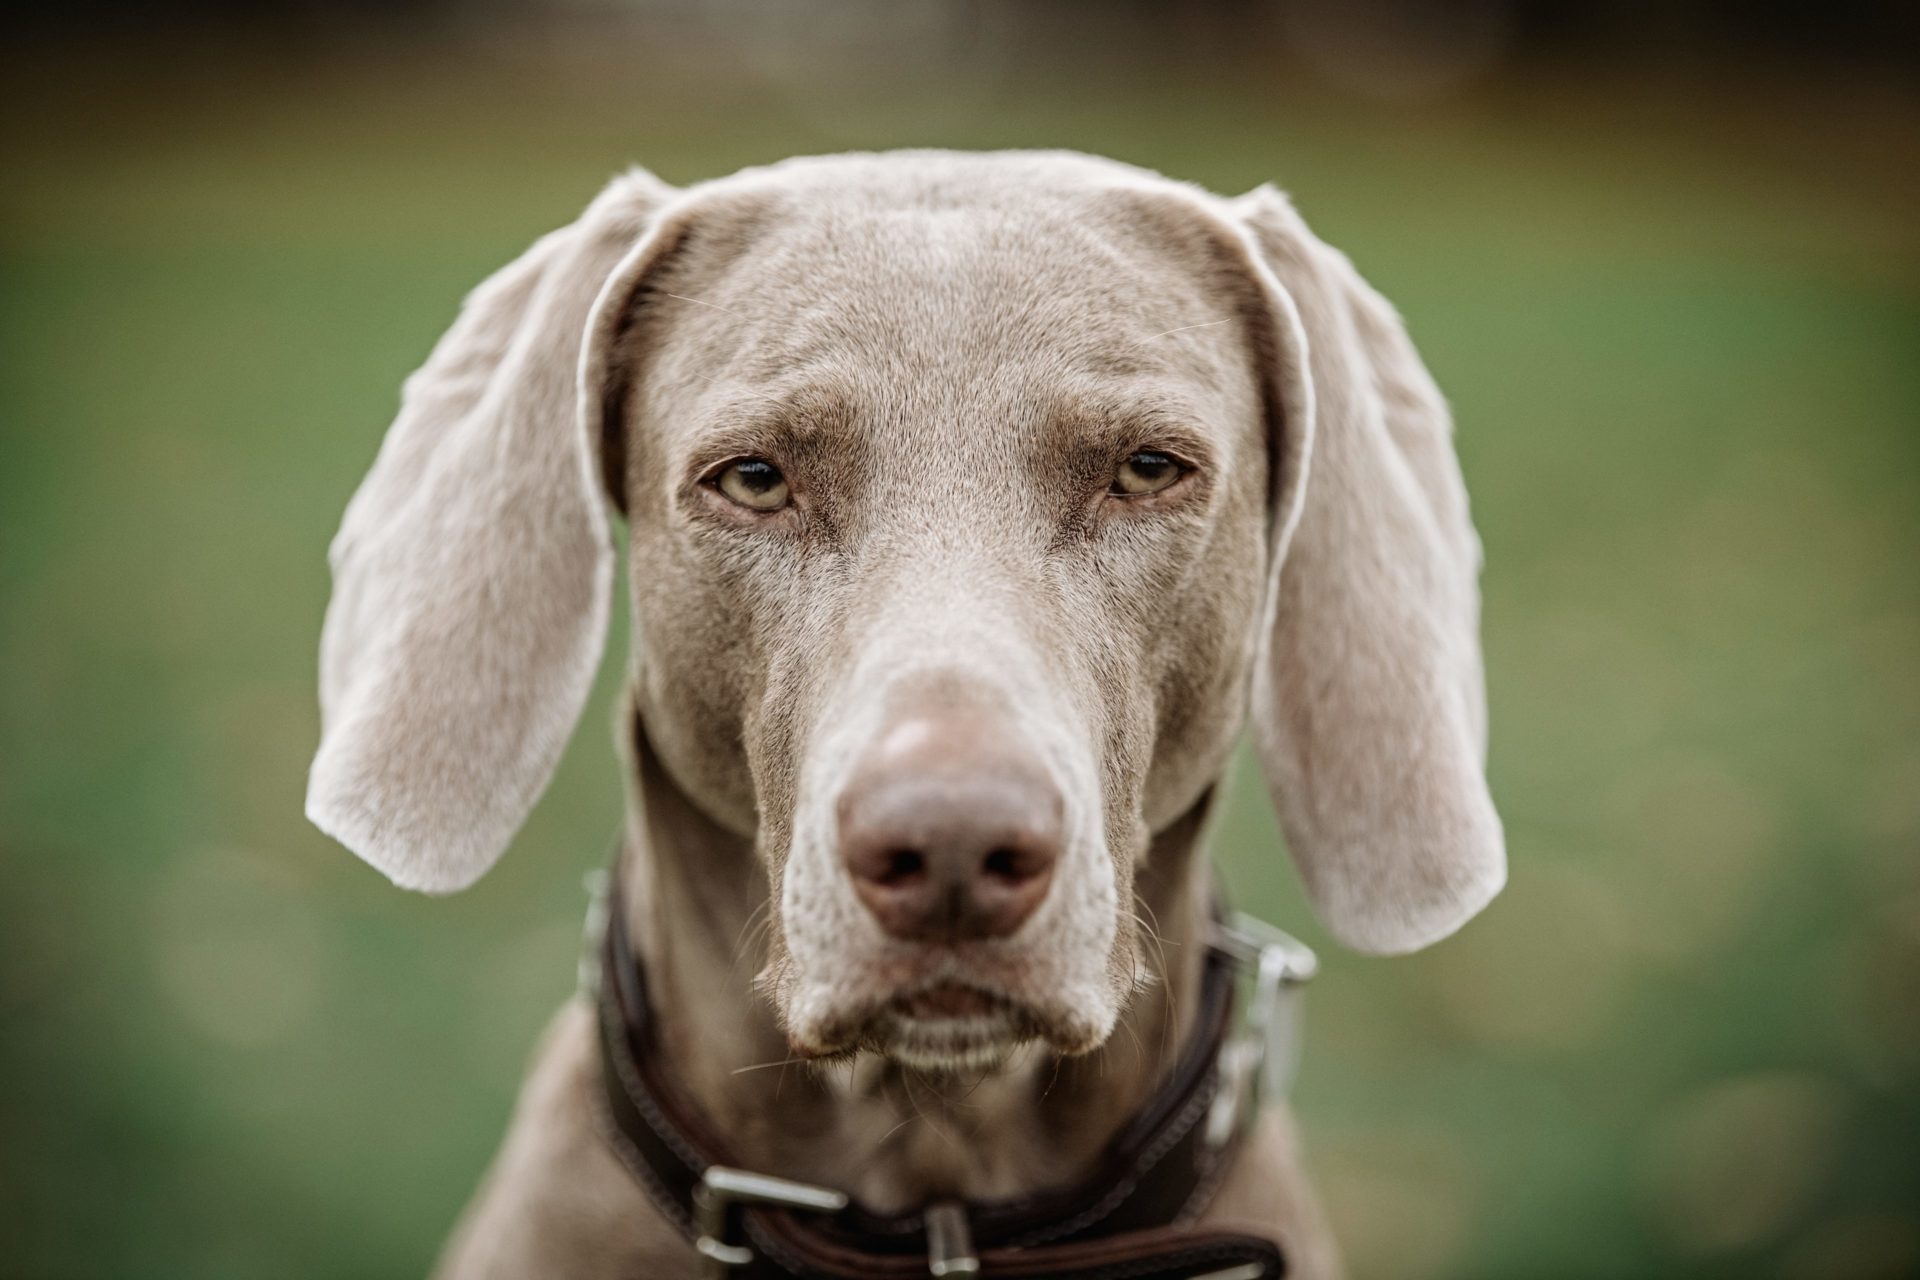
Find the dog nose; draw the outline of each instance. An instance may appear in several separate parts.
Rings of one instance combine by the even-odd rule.
[[[1044,899],[1064,837],[1064,798],[1039,760],[996,723],[970,716],[907,719],[888,728],[856,767],[837,804],[841,853],[857,895],[888,934],[904,939],[947,943],[1012,934]]]

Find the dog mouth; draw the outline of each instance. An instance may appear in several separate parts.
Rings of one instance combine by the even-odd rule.
[[[876,1011],[863,1038],[873,1049],[903,1066],[926,1072],[943,1073],[992,1071],[1002,1066],[1018,1047],[1043,1035],[1035,1014],[1001,994],[955,982],[946,982],[894,997]]]
[[[897,997],[888,1006],[897,1015],[916,1020],[979,1020],[1003,1011],[1010,1002],[990,992],[954,982],[945,982],[914,993]]]
[[[1036,1041],[1062,1042],[1063,1034],[1039,1010],[998,991],[964,982],[945,979],[894,993],[869,1005],[863,1015],[841,1022],[839,1031],[800,1051],[811,1057],[839,1057],[871,1053],[907,1068],[931,1074],[980,1073],[998,1070],[1023,1046]]]

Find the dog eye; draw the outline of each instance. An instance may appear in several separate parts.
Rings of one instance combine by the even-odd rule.
[[[1155,451],[1139,451],[1126,458],[1117,468],[1110,491],[1114,496],[1137,497],[1151,495],[1167,489],[1183,475],[1187,469],[1168,454]]]
[[[781,471],[770,462],[759,458],[748,458],[729,463],[714,479],[714,485],[731,501],[754,511],[771,512],[785,507],[790,500],[789,485]]]

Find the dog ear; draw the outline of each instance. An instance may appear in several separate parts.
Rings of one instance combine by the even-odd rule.
[[[1418,949],[1453,932],[1486,905],[1505,883],[1504,837],[1484,777],[1486,731],[1477,580],[1481,557],[1452,443],[1450,413],[1391,306],[1364,282],[1345,257],[1315,238],[1284,196],[1264,186],[1232,203],[1278,293],[1275,388],[1282,419],[1267,612],[1253,681],[1256,744],[1282,827],[1319,915],[1338,938],[1361,951],[1396,953]]]
[[[587,334],[614,328],[594,305],[640,271],[659,211],[676,193],[638,170],[614,181],[575,223],[548,235],[476,289],[426,362],[407,382],[398,414],[329,551],[334,583],[321,643],[322,738],[309,777],[306,811],[311,821],[405,888],[449,893],[470,885],[498,859],[547,785],[582,709],[604,645],[614,556],[598,468],[602,405]]]

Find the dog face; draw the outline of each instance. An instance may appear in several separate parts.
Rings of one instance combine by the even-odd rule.
[[[709,197],[649,279],[650,299],[611,353],[618,412],[604,428],[625,443],[618,490],[628,510],[642,723],[666,767],[702,808],[758,838],[778,895],[772,987],[797,1047],[817,1054],[864,1042],[921,1062],[988,1057],[1029,1032],[1076,1050],[1104,1039],[1134,976],[1131,870],[1149,832],[1174,819],[1218,773],[1239,722],[1261,592],[1270,468],[1260,385],[1238,316],[1247,300],[1222,292],[1203,234],[1150,196],[1081,191],[1043,166],[910,167],[857,161],[796,171]],[[996,174],[1022,191],[981,191]]]
[[[611,573],[607,504],[626,514],[639,717],[665,772],[712,819],[757,840],[778,923],[765,983],[796,1047],[812,1054],[873,1047],[913,1066],[987,1066],[1023,1039],[1081,1052],[1105,1040],[1136,978],[1132,876],[1151,836],[1188,811],[1220,772],[1251,696],[1263,759],[1292,849],[1330,926],[1361,948],[1404,951],[1453,930],[1499,888],[1505,858],[1485,787],[1474,543],[1440,401],[1390,310],[1267,189],[1235,203],[1085,156],[909,154],[799,161],[678,192],[634,174],[479,290],[422,372],[333,549],[337,586],[322,651],[325,730],[308,803],[313,819],[405,885],[462,888],[496,859],[552,771],[598,658]]]

